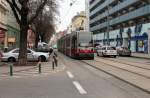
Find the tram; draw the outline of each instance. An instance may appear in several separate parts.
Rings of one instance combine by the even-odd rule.
[[[64,36],[58,40],[58,51],[59,51],[68,56],[76,59],[94,59],[94,49],[93,38],[93,34],[91,32],[83,31],[77,31],[73,32]]]

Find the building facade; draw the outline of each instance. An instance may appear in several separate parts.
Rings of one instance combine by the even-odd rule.
[[[9,48],[18,47],[19,43],[19,27],[18,23],[17,23],[12,11],[9,5],[6,1],[7,0],[0,0],[0,48]]]
[[[106,44],[114,46],[125,46],[129,48],[132,52],[149,53],[150,53],[150,1],[148,0],[88,0],[89,2],[89,16],[90,22],[89,20],[90,29],[94,34],[95,43],[99,43]]]
[[[11,48],[19,47],[19,41],[20,33],[20,29],[19,25],[16,20],[16,18],[15,18],[13,13],[12,10],[8,4],[7,10],[8,8],[9,12],[7,14],[7,36],[6,47]]]
[[[33,49],[35,45],[35,41],[36,37],[35,33],[32,29],[28,29],[27,42],[27,46],[28,48]]]
[[[7,34],[6,33],[7,31],[7,25],[6,27],[7,23],[7,12],[8,14],[7,3],[6,4],[5,0],[0,0],[0,46],[1,48],[4,47],[7,40],[7,36],[6,38]]]
[[[70,25],[69,30],[69,31],[73,32],[71,31],[76,31],[85,30],[85,24],[86,20],[85,22],[86,18],[85,13],[84,11],[79,12],[81,13],[77,13],[77,15],[72,18],[72,21]]]

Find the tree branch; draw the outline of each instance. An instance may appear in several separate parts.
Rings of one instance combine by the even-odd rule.
[[[10,6],[13,12],[17,22],[20,24],[21,20],[20,20],[17,12],[13,4],[10,0],[6,0],[7,2]]]
[[[12,3],[20,15],[21,15],[21,10],[18,6],[15,0],[12,0]]]
[[[24,0],[18,0],[21,5],[22,5]]]
[[[44,0],[42,4],[37,8],[35,15],[32,16],[28,23],[29,24],[30,24],[34,21],[37,16],[38,18],[39,12],[40,14],[43,10],[48,0]]]

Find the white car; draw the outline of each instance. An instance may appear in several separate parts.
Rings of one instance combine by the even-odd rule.
[[[49,53],[40,52],[36,52],[30,49],[27,49],[27,60],[30,61],[40,61],[38,60],[44,61],[48,61],[49,57]],[[17,49],[14,49],[6,53],[3,53],[2,61],[6,61],[10,62],[14,61],[12,62],[18,61],[19,52],[19,48],[15,48]]]
[[[104,46],[100,47],[97,51],[97,55],[100,56],[111,56],[116,57],[117,55],[117,51],[115,47],[109,46]]]

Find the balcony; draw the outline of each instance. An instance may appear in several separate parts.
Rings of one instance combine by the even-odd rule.
[[[150,5],[146,5],[148,6],[145,6],[136,10],[121,16],[114,19],[110,21],[110,25],[112,25],[116,24],[130,20],[143,16],[150,14]]]
[[[6,1],[7,0],[0,0],[0,6],[5,10],[7,10],[8,5]]]
[[[122,9],[127,7],[139,1],[140,0],[127,0],[123,2],[116,6],[112,8],[109,12],[110,15],[120,10],[122,10]],[[90,24],[102,19],[103,18],[107,16],[108,16],[108,12],[107,11],[102,14],[96,17],[92,20],[91,19]]]
[[[106,25],[107,27],[108,22],[104,22],[104,23],[98,25],[91,28],[90,27],[90,31],[93,31],[98,30],[105,27]]]
[[[99,6],[94,10],[90,13],[90,17],[91,16],[95,14],[99,11],[103,9],[105,7],[115,1],[111,0],[107,0],[100,6]]]
[[[138,9],[128,13],[114,19],[110,20],[109,24],[112,25],[118,24],[123,22],[127,21],[140,17],[147,15],[149,15],[150,13],[150,5],[149,5],[142,7]],[[105,22],[103,23],[98,25],[91,28],[90,30],[93,31],[104,28],[105,27],[107,27],[108,23],[109,22]]]
[[[98,0],[94,1],[90,6],[90,9],[94,7],[95,5],[101,1],[102,0]]]

